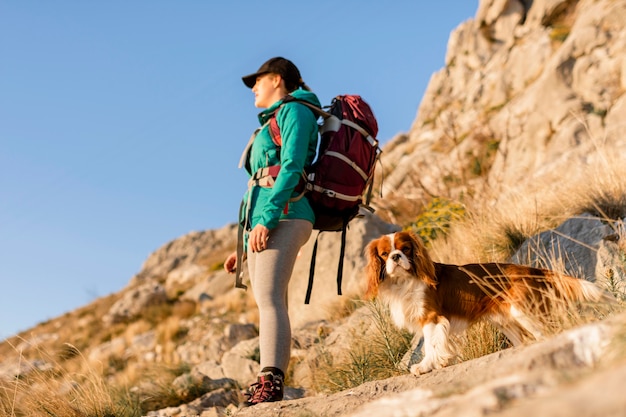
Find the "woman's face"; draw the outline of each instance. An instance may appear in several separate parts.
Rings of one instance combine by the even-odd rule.
[[[278,75],[269,73],[258,76],[252,90],[255,95],[255,107],[262,108],[267,108],[280,99],[283,95],[281,92],[282,78]]]

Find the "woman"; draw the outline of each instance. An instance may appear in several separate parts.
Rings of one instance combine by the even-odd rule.
[[[244,226],[248,266],[252,288],[259,310],[259,337],[261,370],[256,383],[250,386],[246,405],[254,405],[263,402],[280,401],[283,397],[283,384],[291,353],[291,330],[287,305],[287,289],[298,252],[310,237],[315,217],[307,198],[297,198],[300,194],[297,189],[303,170],[311,164],[315,156],[318,133],[317,117],[306,105],[293,101],[284,102],[285,97],[289,95],[319,107],[320,102],[303,81],[297,67],[291,61],[277,56],[265,62],[257,72],[242,78],[245,85],[253,90],[255,97],[255,107],[266,109],[258,115],[261,127],[253,138],[252,144],[245,156],[245,167],[251,178],[243,203],[240,220]],[[279,148],[272,140],[268,121],[275,114],[283,144]],[[235,252],[226,259],[224,268],[232,274],[237,269],[237,256]],[[272,181],[267,181],[267,167],[272,167]]]

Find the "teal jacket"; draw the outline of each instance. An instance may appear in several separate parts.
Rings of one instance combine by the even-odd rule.
[[[314,223],[315,216],[307,198],[302,198],[296,201],[289,201],[300,193],[295,191],[305,167],[309,167],[315,158],[318,135],[317,117],[306,105],[296,102],[284,103],[280,100],[259,114],[259,121],[262,127],[255,136],[245,164],[246,170],[250,177],[261,168],[280,165],[280,171],[272,187],[250,186],[244,196],[240,222],[245,222],[244,227],[249,231],[259,223],[273,230],[281,219],[303,219]],[[281,132],[282,142],[280,149],[273,143],[269,131],[269,120],[277,109],[277,122]],[[320,107],[320,102],[314,93],[299,89],[290,94],[295,97]]]

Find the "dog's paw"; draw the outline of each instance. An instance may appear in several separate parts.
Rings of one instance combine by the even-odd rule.
[[[424,363],[422,362],[412,365],[410,369],[411,374],[418,376],[432,371],[434,368],[430,364]]]

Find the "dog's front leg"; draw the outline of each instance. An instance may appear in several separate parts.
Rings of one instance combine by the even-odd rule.
[[[401,363],[398,365],[400,369],[405,370],[410,370],[412,366],[418,363],[423,359],[424,355],[424,342],[423,333],[421,328],[414,334],[409,350],[405,354],[402,359]]]
[[[432,371],[434,369],[439,369],[447,365],[450,358],[454,356],[454,352],[449,342],[449,333],[450,323],[446,318],[439,316],[436,323],[430,322],[424,325],[423,329],[424,339],[424,359],[410,368],[410,372],[415,375],[418,375]]]

